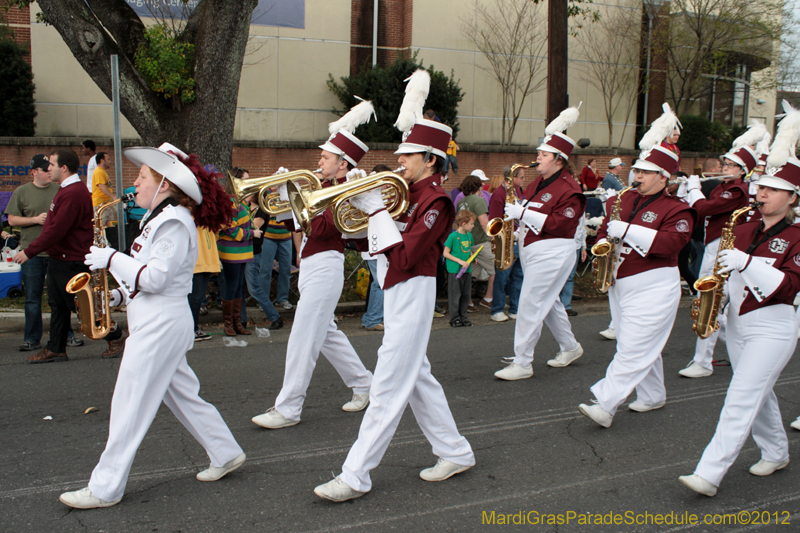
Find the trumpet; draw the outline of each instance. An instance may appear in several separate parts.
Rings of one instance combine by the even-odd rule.
[[[296,186],[302,189],[311,191],[322,189],[321,180],[313,173],[308,170],[297,170],[290,172],[257,178],[245,179],[236,178],[228,171],[228,178],[234,193],[238,201],[244,203],[245,198],[254,194],[258,194],[258,203],[262,210],[271,216],[277,215],[289,212],[291,208],[288,201],[281,201],[279,193],[271,189],[286,184],[290,181],[299,182]]]
[[[354,234],[368,228],[369,215],[357,209],[350,204],[350,199],[378,187],[383,188],[382,195],[385,207],[394,220],[407,211],[409,191],[408,185],[401,175],[406,170],[402,167],[394,171],[381,172],[318,190],[304,190],[291,181],[287,183],[291,209],[306,235],[311,236],[312,227],[311,220],[326,209],[332,208],[335,227],[343,234]]]

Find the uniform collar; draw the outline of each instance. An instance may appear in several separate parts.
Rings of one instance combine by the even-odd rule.
[[[429,187],[434,187],[440,184],[440,174],[434,174],[434,175],[418,180],[409,186],[410,192],[415,193]]]
[[[61,183],[59,187],[64,188],[74,183],[79,182],[81,181],[78,175],[79,174],[73,174]]]

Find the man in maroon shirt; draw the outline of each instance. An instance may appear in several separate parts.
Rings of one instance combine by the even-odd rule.
[[[75,275],[89,270],[84,263],[84,258],[93,242],[93,210],[91,196],[77,173],[80,163],[77,155],[72,149],[60,149],[53,152],[49,159],[49,168],[53,182],[61,185],[49,209],[41,235],[30,244],[27,249],[17,255],[14,260],[21,264],[45,251],[50,257],[47,270],[48,299],[51,307],[50,338],[44,350],[26,358],[29,363],[38,363],[67,361],[66,346],[70,323],[70,313],[75,311],[74,296],[66,292],[66,284]]]

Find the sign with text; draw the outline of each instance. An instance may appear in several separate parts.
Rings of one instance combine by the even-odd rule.
[[[251,25],[284,27],[304,29],[305,0],[260,0],[252,15]],[[198,5],[200,0],[126,0],[130,7],[141,17],[168,18],[185,18]]]

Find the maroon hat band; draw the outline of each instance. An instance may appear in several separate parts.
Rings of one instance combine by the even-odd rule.
[[[356,166],[366,153],[366,151],[346,136],[341,131],[332,138],[327,141],[341,150],[344,154],[350,158]]]

